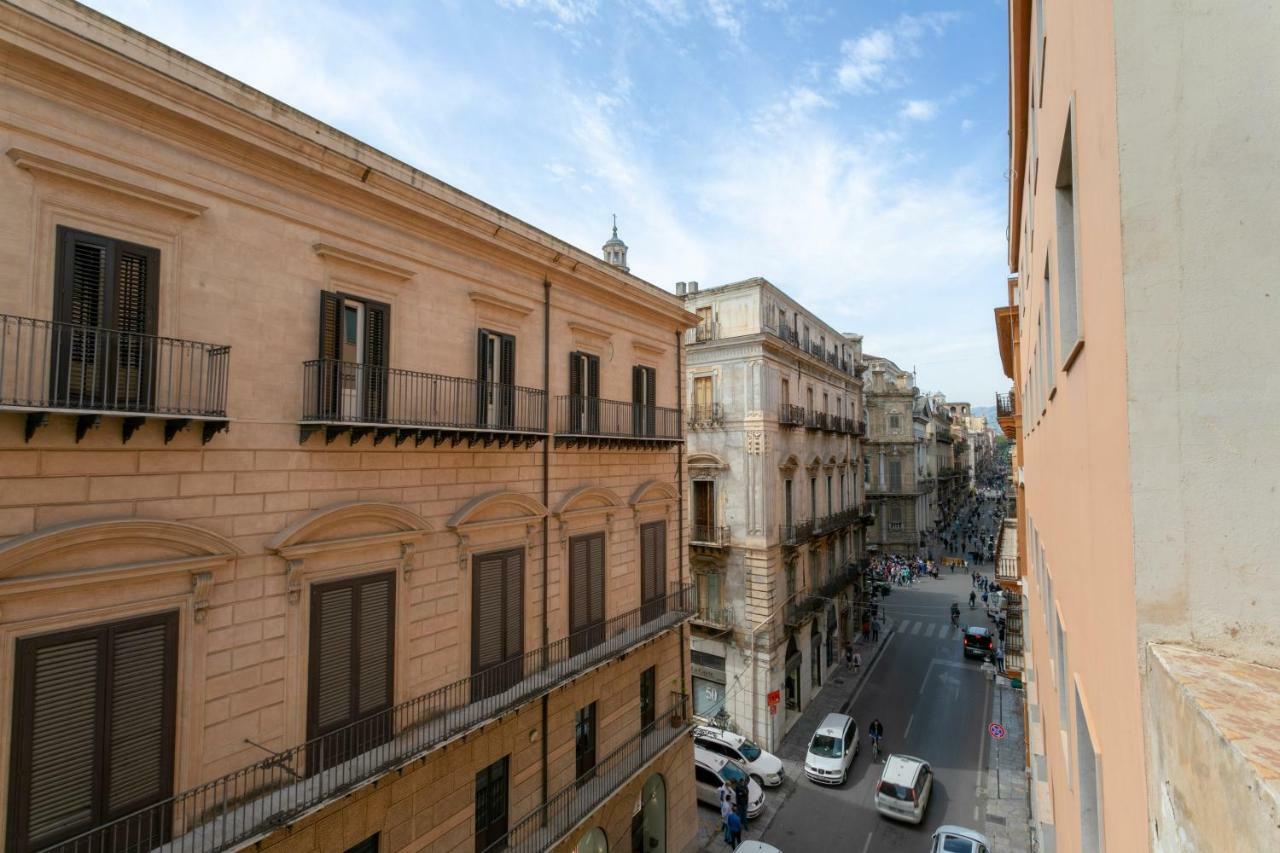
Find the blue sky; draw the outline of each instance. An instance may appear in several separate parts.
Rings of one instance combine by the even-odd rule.
[[[998,0],[424,0],[409,2],[89,0],[95,8],[576,245],[597,253],[616,212],[633,273],[671,290],[676,280],[696,280],[705,286],[763,274],[839,329],[864,334],[866,350],[918,368],[919,385],[983,406],[1008,385],[999,368],[991,309],[1003,300],[1007,152],[1005,6]]]

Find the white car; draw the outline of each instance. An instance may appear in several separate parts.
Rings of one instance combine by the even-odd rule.
[[[717,728],[701,726],[694,729],[693,734],[695,745],[740,763],[758,784],[774,788],[782,783],[785,773],[781,760],[772,754],[763,750],[744,736]]]
[[[780,849],[761,841],[753,840],[748,840],[739,845],[732,853],[783,853]]]
[[[813,781],[823,784],[840,785],[845,782],[849,768],[860,749],[857,723],[845,714],[831,713],[824,719],[810,740],[805,759],[805,773]]]
[[[933,775],[929,764],[921,759],[906,755],[892,754],[887,759],[875,793],[875,807],[882,815],[918,825],[923,819],[931,792],[933,781]]]
[[[747,813],[748,819],[754,819],[762,812],[764,803],[763,790],[737,763],[695,745],[694,750],[695,776],[695,788],[698,801],[719,809],[719,787],[725,783],[733,785],[740,781],[746,781],[748,788],[748,802]]]
[[[986,837],[977,831],[953,825],[944,825],[935,830],[930,853],[990,853],[990,844]]]

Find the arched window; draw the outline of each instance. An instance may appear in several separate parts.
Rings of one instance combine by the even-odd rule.
[[[631,853],[666,853],[666,819],[665,782],[661,774],[655,773],[648,778],[643,787],[641,795],[642,807],[632,818],[631,833]]]
[[[582,836],[575,847],[575,853],[608,853],[609,847],[607,837],[603,829],[599,827],[594,827]]]

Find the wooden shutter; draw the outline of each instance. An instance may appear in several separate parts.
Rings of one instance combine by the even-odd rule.
[[[517,658],[523,653],[523,618],[524,614],[523,581],[524,555],[523,548],[508,552],[504,562],[504,647],[505,655],[508,660]]]
[[[570,632],[575,633],[587,627],[590,623],[590,536],[577,536],[570,539],[569,543],[570,589]]]
[[[569,392],[570,396],[584,396],[584,389],[582,371],[582,353],[575,351],[569,353]]]
[[[311,738],[346,724],[351,721],[353,668],[352,641],[355,589],[349,584],[314,586],[312,590],[311,694]]]
[[[479,555],[473,558],[474,581],[473,586],[473,672],[479,672],[501,663],[505,656],[503,637],[504,629],[503,608],[504,588],[503,579],[505,562],[503,553]]]
[[[122,334],[113,336],[115,368],[112,374],[110,399],[114,404],[148,405],[152,399],[152,375],[155,358],[154,341],[146,336],[155,333],[156,289],[158,269],[158,252],[153,249],[121,243],[117,250],[112,312],[112,326]]]
[[[379,422],[385,421],[387,408],[387,373],[389,350],[389,306],[381,303],[365,301],[364,373],[366,377],[365,388],[366,401],[365,416],[368,421]]]
[[[500,337],[501,347],[501,371],[498,380],[501,384],[499,391],[499,411],[502,425],[508,427],[515,426],[515,363],[516,341],[514,336],[505,334]]]
[[[359,585],[359,606],[357,626],[357,695],[356,716],[361,717],[383,710],[392,704],[394,628],[394,576],[385,576],[369,579]]]
[[[55,366],[53,395],[56,402],[73,406],[98,404],[101,392],[102,360],[105,337],[98,332],[106,325],[110,240],[63,227],[59,227],[57,233],[60,246],[54,314],[55,321],[73,325],[80,328],[60,328],[56,331],[54,360]]]
[[[638,436],[645,434],[644,389],[644,368],[637,366],[633,366],[632,373],[632,434]]]
[[[589,584],[589,621],[593,624],[602,624],[605,617],[605,537],[603,533],[598,533],[590,538],[589,547],[589,568],[588,572]]]
[[[599,356],[589,355],[587,359],[586,394],[588,398],[587,405],[587,413],[588,417],[587,430],[590,434],[598,434],[600,430],[600,408],[599,397],[600,393],[599,378]]]
[[[106,782],[106,806],[108,817],[121,816],[171,794],[172,738],[168,734],[173,725],[176,672],[176,614],[170,614],[166,621],[113,631],[111,667],[109,678],[108,756]]]
[[[318,327],[318,356],[320,360],[315,377],[316,410],[318,418],[325,419],[336,418],[339,412],[339,368],[337,364],[341,357],[341,299],[334,293],[321,290],[320,309]]]

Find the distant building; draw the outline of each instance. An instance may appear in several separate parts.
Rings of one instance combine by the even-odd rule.
[[[925,496],[930,485],[927,476],[921,476],[924,458],[924,415],[917,405],[919,394],[914,374],[900,368],[888,358],[868,355],[865,391],[868,431],[863,460],[863,478],[869,505],[876,519],[868,532],[868,552],[914,556],[922,551],[923,535],[931,526]]]

